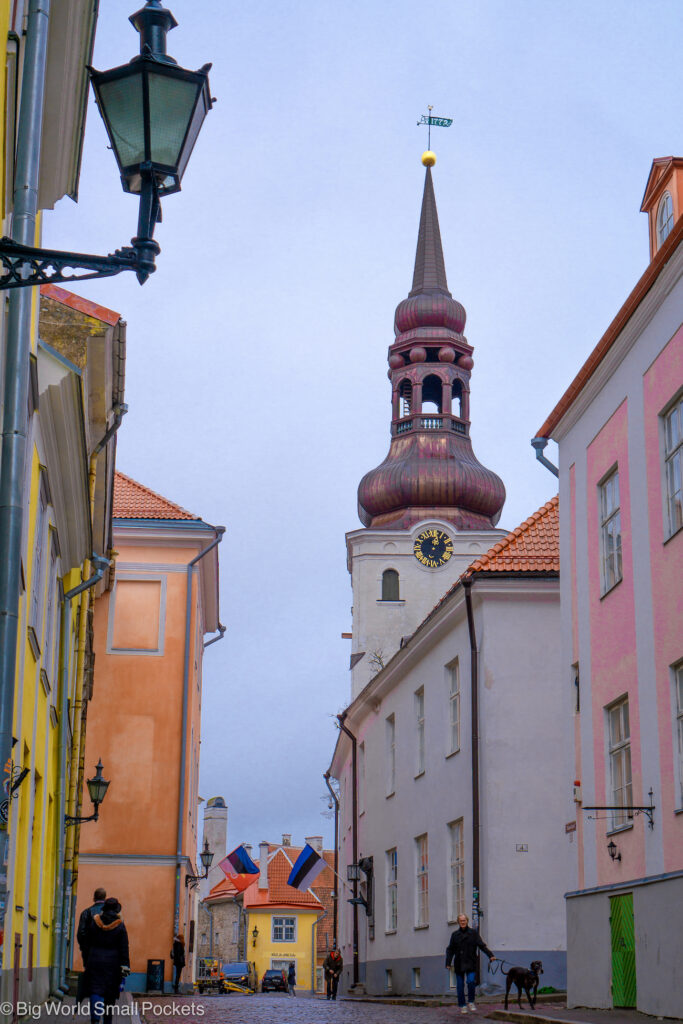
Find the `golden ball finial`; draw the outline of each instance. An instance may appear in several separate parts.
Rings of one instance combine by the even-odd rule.
[[[436,161],[436,154],[430,150],[426,150],[422,155],[421,160],[422,164],[426,167],[431,167],[435,165]]]

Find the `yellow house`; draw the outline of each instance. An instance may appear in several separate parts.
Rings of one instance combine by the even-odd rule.
[[[286,974],[291,963],[295,964],[297,989],[310,992],[316,990],[316,930],[325,913],[322,903],[310,889],[302,892],[286,884],[294,863],[281,846],[269,853],[268,843],[260,846],[260,873],[258,881],[244,891],[244,910],[247,916],[246,933],[246,959],[255,961],[259,984],[266,970],[282,968]]]

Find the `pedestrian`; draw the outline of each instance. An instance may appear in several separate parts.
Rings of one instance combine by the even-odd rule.
[[[477,962],[477,948],[482,949],[492,962],[497,959],[484,943],[477,931],[469,927],[469,918],[464,914],[460,914],[457,919],[459,928],[452,933],[446,952],[446,968],[450,967],[452,962],[456,978],[457,997],[461,1013],[475,1012],[475,981]],[[465,998],[465,982],[467,986],[467,1006]]]
[[[296,996],[295,988],[296,984],[296,971],[294,962],[290,962],[288,973],[287,981],[290,994],[294,997]]]
[[[77,931],[77,941],[79,946],[84,967],[86,966],[87,958],[89,928],[95,914],[101,914],[106,896],[106,892],[104,888],[99,887],[95,889],[93,896],[93,904],[83,910],[80,916]]]
[[[179,993],[179,987],[181,975],[186,962],[185,957],[185,946],[184,935],[179,932],[174,937],[171,958],[174,969],[174,979],[173,984],[175,993]]]
[[[338,986],[343,966],[343,959],[335,944],[323,962],[323,967],[326,984],[326,996],[327,1000],[336,1000]]]
[[[127,931],[120,915],[121,905],[113,896],[105,899],[101,913],[95,913],[88,927],[87,942],[88,953],[85,974],[85,983],[86,993],[90,999],[90,1014],[92,1024],[97,1024],[104,1019],[110,1022],[113,1012],[113,1008],[119,997],[122,977],[127,977],[130,972],[129,949]]]

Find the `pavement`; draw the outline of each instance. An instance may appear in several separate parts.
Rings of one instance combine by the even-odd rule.
[[[447,999],[395,999],[391,1002],[367,997],[340,997],[335,1003],[322,997],[300,995],[295,998],[281,993],[261,994],[250,996],[229,995],[219,996],[133,996],[124,992],[112,1024],[158,1024],[184,1021],[188,1024],[338,1024],[458,1024],[464,1017],[454,1003]],[[479,1001],[477,1012],[466,1016],[463,1023],[490,1020],[507,1021],[513,1024],[651,1024],[658,1019],[632,1010],[607,1010],[567,1009],[564,1003],[539,1003],[535,1012],[528,1008],[505,1011],[502,1002],[490,997],[488,1001]],[[46,1024],[52,1020],[89,1024],[87,1004],[79,1006],[68,996],[63,1003],[36,1005],[20,1018]]]

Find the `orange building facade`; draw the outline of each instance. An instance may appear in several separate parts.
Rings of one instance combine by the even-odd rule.
[[[219,622],[217,546],[224,532],[118,472],[114,492],[114,541],[116,564],[113,588],[99,601],[94,620],[94,648],[97,668],[86,742],[86,767],[102,761],[111,784],[98,823],[83,827],[78,872],[78,913],[91,904],[94,889],[101,886],[120,901],[130,940],[131,972],[127,988],[144,991],[148,959],[164,960],[166,988],[171,981],[172,967],[169,956],[175,929],[185,934],[188,966],[192,961],[196,912],[195,888],[185,878],[201,873],[196,864],[202,665],[206,634],[224,631]]]

